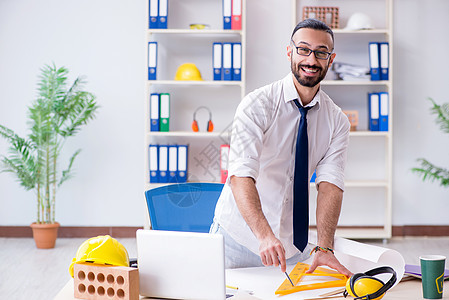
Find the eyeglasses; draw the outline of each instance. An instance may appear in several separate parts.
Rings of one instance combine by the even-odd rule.
[[[328,52],[316,50],[312,50],[308,48],[304,47],[297,47],[294,42],[292,39],[291,41],[296,49],[297,50],[297,54],[303,56],[310,56],[312,51],[317,59],[327,60],[332,53],[333,52]]]

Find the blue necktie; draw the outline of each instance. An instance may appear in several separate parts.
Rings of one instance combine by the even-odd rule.
[[[310,108],[304,108],[295,98],[294,102],[298,108],[301,114],[296,143],[295,165],[294,182],[293,193],[294,197],[293,208],[293,242],[299,251],[303,251],[308,243],[309,211],[308,202],[308,190],[309,186],[308,173],[308,145],[307,124],[307,120],[306,118],[307,112]]]

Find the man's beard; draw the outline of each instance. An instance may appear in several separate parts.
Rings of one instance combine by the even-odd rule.
[[[313,87],[315,86],[325,78],[329,66],[329,62],[327,65],[324,69],[320,67],[307,65],[302,65],[302,64],[295,66],[292,61],[291,66],[291,68],[292,72],[297,80],[300,84],[301,85],[307,87]],[[303,77],[300,76],[300,68],[305,67],[313,69],[318,69],[319,75],[317,78]]]

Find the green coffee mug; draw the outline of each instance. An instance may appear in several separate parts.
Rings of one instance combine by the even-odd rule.
[[[443,285],[444,277],[445,261],[446,257],[441,255],[425,255],[420,257],[421,269],[422,277],[423,299],[442,299],[443,295]]]

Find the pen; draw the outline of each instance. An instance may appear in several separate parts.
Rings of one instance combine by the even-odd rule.
[[[285,274],[292,285],[293,287],[294,285],[287,272],[285,272]]]
[[[237,290],[241,290],[239,288],[234,286],[228,285],[226,285],[226,288]],[[247,290],[242,290],[242,291],[247,293],[251,295],[255,294],[254,293],[253,291]]]

